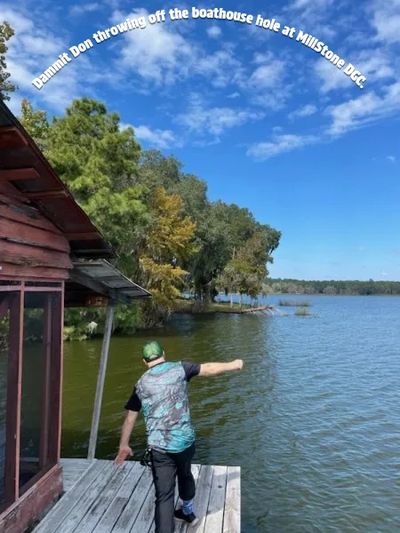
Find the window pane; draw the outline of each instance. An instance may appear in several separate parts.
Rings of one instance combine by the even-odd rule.
[[[6,419],[7,397],[7,381],[8,359],[9,345],[10,317],[9,300],[8,295],[0,294],[0,510],[5,500],[5,477],[6,445]]]

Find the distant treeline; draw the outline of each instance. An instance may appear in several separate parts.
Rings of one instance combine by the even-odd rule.
[[[286,279],[277,279],[269,278],[265,284],[265,292],[270,293],[295,294],[317,294],[340,295],[400,295],[400,282],[394,281],[375,281],[371,279],[367,281],[359,281],[355,280],[343,281],[337,281],[333,280],[325,281],[317,281]]]

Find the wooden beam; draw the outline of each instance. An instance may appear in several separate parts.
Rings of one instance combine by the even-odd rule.
[[[31,246],[70,253],[70,247],[67,240],[63,235],[57,234],[47,230],[31,226],[20,222],[2,218],[0,226],[0,238],[8,241]]]
[[[84,240],[97,240],[101,238],[98,232],[83,232],[81,233],[67,233],[64,235],[66,239],[70,241],[77,240],[77,241]]]
[[[28,145],[28,141],[16,127],[0,127],[0,149],[6,149],[19,148]]]
[[[73,269],[70,274],[70,281],[78,284],[88,288],[97,293],[103,295],[108,296],[108,290],[105,286],[93,279]]]
[[[0,292],[0,320],[4,318],[8,312],[9,310],[9,298],[7,294],[6,295],[2,297]]]
[[[28,168],[6,169],[0,169],[0,180],[12,181],[27,180],[36,179],[40,177],[40,176],[36,169],[32,167],[26,167]]]
[[[6,440],[6,463],[5,494],[7,502],[13,502],[18,498],[19,492],[20,427],[21,419],[21,395],[22,373],[23,330],[24,302],[24,293],[22,286],[22,290],[13,296],[10,307],[10,323],[9,344],[7,386]]]
[[[37,227],[59,235],[63,235],[61,231],[49,220],[44,217],[36,207],[26,205],[19,202],[11,201],[10,198],[0,194],[0,219],[4,218],[25,224],[29,226]]]
[[[114,312],[114,306],[112,302],[109,302],[107,309],[104,335],[103,340],[100,363],[96,391],[95,400],[89,444],[88,455],[88,459],[94,459],[96,450],[98,431],[104,387],[107,364],[109,352],[110,340],[112,332]]]
[[[61,434],[62,426],[61,422],[62,404],[63,370],[63,333],[64,311],[64,292],[65,288],[63,283],[63,292],[53,295],[52,323],[51,328],[52,332],[51,349],[51,364],[50,387],[50,419],[48,453],[50,463],[58,462],[60,458],[61,442]]]
[[[108,247],[94,249],[96,248],[77,249],[73,249],[72,251],[77,258],[79,258],[88,254],[91,254],[94,258],[94,256],[98,256],[98,258],[113,257],[113,253],[111,248],[107,246]]]
[[[61,190],[46,191],[24,192],[24,196],[25,196],[31,200],[50,198],[61,198],[68,197],[69,195],[67,191],[63,189],[59,189]]]
[[[62,270],[62,269],[47,267],[34,267],[13,265],[13,264],[1,262],[0,265],[0,280],[13,280],[44,281],[51,281],[51,282],[64,280],[69,278],[69,273],[67,269]],[[11,286],[11,290],[15,290],[15,286]]]
[[[50,391],[51,368],[52,346],[52,314],[53,308],[52,295],[47,293],[46,297],[44,309],[43,359],[43,376],[42,390],[41,413],[40,443],[39,452],[39,468],[40,472],[47,464],[48,460],[49,431]],[[38,289],[42,289],[42,287],[37,287]]]
[[[68,254],[69,253],[34,247],[28,245],[9,242],[0,238],[0,253],[1,261],[4,262],[22,266],[37,267],[50,267],[56,269],[68,269],[72,268],[72,263]]]

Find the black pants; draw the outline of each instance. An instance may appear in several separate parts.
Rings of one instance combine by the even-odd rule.
[[[194,442],[189,448],[179,453],[162,453],[152,449],[152,471],[156,494],[155,511],[155,533],[174,533],[174,501],[175,483],[176,475],[178,479],[179,497],[183,500],[189,500],[193,498],[195,494],[195,484],[193,476],[191,472],[191,461],[194,455],[195,447]]]

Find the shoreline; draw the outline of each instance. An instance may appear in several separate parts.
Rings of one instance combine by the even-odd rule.
[[[270,311],[274,310],[274,306],[270,305],[253,306],[249,304],[243,304],[235,303],[231,306],[230,302],[216,302],[204,303],[194,300],[175,300],[175,308],[172,314],[215,314],[219,313],[232,314],[247,314],[255,312]]]

